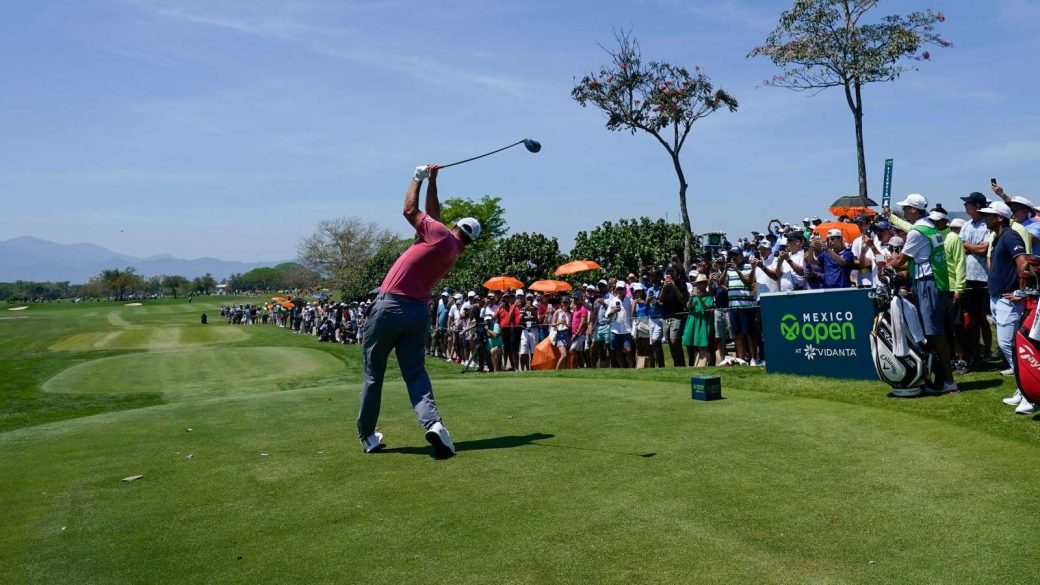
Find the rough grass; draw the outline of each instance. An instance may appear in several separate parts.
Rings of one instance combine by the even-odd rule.
[[[989,374],[969,377],[962,395],[903,401],[887,398],[880,384],[767,375],[748,369],[722,371],[725,400],[706,404],[689,400],[689,370],[601,371],[522,375],[459,375],[457,367],[430,361],[440,406],[459,448],[459,457],[446,461],[432,460],[399,379],[388,378],[380,427],[390,447],[380,455],[362,455],[354,437],[359,363],[356,348],[326,345],[270,327],[242,328],[246,340],[174,351],[48,351],[55,340],[110,325],[107,310],[62,307],[47,311],[34,306],[28,312],[39,325],[20,329],[17,344],[0,335],[1,414],[21,423],[0,434],[0,583],[190,583],[280,582],[405,583],[1032,583],[1040,566],[1035,551],[1039,439],[1035,421],[1014,415],[998,401],[1010,388]],[[255,357],[256,349],[265,353],[263,361],[283,364],[320,355],[317,368],[259,382],[228,373],[227,351]],[[171,304],[121,309],[118,315],[134,328],[186,327],[198,317]],[[106,400],[95,404],[107,412],[87,417],[74,401],[60,422],[43,407],[53,397]],[[155,392],[135,393],[65,394],[46,390],[103,388],[122,379]],[[132,484],[119,479],[144,474]]]

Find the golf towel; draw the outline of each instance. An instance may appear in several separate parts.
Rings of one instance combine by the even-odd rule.
[[[893,339],[893,353],[898,357],[906,357],[909,353],[908,340],[919,346],[925,341],[922,325],[916,308],[904,298],[895,295],[890,305],[890,320],[892,325]]]

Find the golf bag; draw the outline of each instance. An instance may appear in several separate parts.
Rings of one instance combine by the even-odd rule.
[[[900,287],[893,271],[884,277],[873,295],[877,312],[870,336],[871,353],[879,378],[893,388],[892,396],[909,397],[920,395],[922,386],[934,386],[933,355],[922,332],[917,309],[905,298],[899,294]]]
[[[1030,402],[1037,403],[1040,399],[1040,342],[1029,335],[1036,325],[1040,327],[1036,322],[1038,305],[1037,275],[1034,271],[1040,264],[1040,257],[1031,256],[1027,259],[1030,270],[1020,273],[1020,284],[1027,287],[1024,291],[1025,313],[1020,327],[1017,328],[1013,346],[1014,362],[1013,366],[1018,387]]]

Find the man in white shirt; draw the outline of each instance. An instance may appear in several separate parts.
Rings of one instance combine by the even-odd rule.
[[[627,297],[625,292],[626,288],[624,281],[619,281],[615,287],[615,294],[604,300],[608,310],[607,317],[612,320],[610,327],[612,334],[612,356],[615,367],[624,368],[635,368],[634,341],[632,335],[632,306],[631,299]]]
[[[765,239],[761,239],[758,243],[758,254],[760,255],[752,260],[752,272],[756,282],[756,296],[767,293],[778,292],[780,289],[778,267],[778,258],[771,254],[772,246],[769,241]]]

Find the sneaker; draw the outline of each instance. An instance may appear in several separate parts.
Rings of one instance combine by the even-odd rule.
[[[425,438],[434,448],[435,456],[439,458],[449,458],[455,455],[455,448],[448,432],[441,422],[436,422],[426,431]]]
[[[757,360],[753,358],[750,361],[749,365],[753,367],[757,367],[759,365]]]
[[[943,393],[950,394],[958,393],[959,389],[955,381],[952,381],[944,384],[942,389]]]
[[[1015,410],[1015,414],[1021,414],[1028,415],[1033,413],[1036,407],[1028,400],[1023,397],[1017,408]]]
[[[1008,377],[1014,375],[1014,371],[1012,368],[1008,368],[1000,371],[1000,375]]]
[[[1011,396],[1003,399],[1002,402],[1007,405],[1012,406],[1018,406],[1024,397],[1020,389],[1016,389],[1016,392]]]
[[[361,441],[362,446],[365,453],[374,453],[384,448],[383,440],[384,434],[377,432],[362,440]]]

